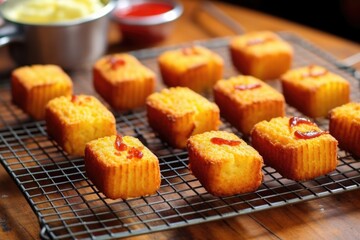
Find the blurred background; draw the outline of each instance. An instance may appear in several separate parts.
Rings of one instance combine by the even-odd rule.
[[[356,42],[360,43],[360,0],[295,0],[293,1],[285,0],[225,0],[223,1],[260,11],[296,22],[325,31]]]

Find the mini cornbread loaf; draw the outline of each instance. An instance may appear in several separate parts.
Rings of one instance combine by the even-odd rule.
[[[219,55],[206,48],[199,46],[194,46],[190,47],[186,47],[181,49],[167,51],[160,55],[158,59],[158,62],[162,78],[165,84],[170,87],[180,86],[187,87],[197,92],[202,92],[213,87],[216,81],[222,78],[223,70],[223,60]]]
[[[103,57],[96,62],[93,68],[93,81],[95,90],[110,104],[110,106],[117,110],[128,110],[139,107],[144,106],[145,104],[146,97],[154,91],[155,87],[155,73],[140,63],[134,56],[127,54],[114,54]]]
[[[45,119],[45,107],[49,100],[61,96],[71,96],[72,94],[73,85],[69,76],[59,67],[55,65],[33,65],[31,66],[26,66],[15,69],[12,73],[11,85],[12,101],[33,118],[37,120]]]
[[[176,87],[174,88],[164,89],[159,93],[154,93],[148,97],[146,102],[147,108],[147,115],[149,124],[154,130],[158,132],[161,138],[166,141],[172,146],[176,148],[185,148],[186,146],[187,139],[192,135],[212,130],[217,130],[220,124],[220,116],[219,109],[216,104],[210,102],[205,98],[191,90],[184,87]]]
[[[352,153],[358,157],[360,157],[360,103],[352,102],[333,109],[330,113],[330,126],[329,128],[331,135],[335,137],[338,141],[340,147]]]
[[[232,39],[230,43],[230,51],[233,64],[242,74],[254,76],[263,80],[270,79],[274,79],[279,77],[288,70],[290,69],[292,62],[293,54],[293,50],[291,46],[274,33],[269,31],[260,31],[256,32],[250,32]]]
[[[251,133],[252,145],[260,154],[264,159],[265,164],[270,166],[277,170],[283,177],[298,181],[307,180],[323,175],[332,171],[337,167],[337,140],[328,133],[323,131],[314,123],[305,118],[293,117],[279,117],[274,118],[269,121],[262,121],[255,125]]]
[[[227,196],[254,191],[258,188],[262,181],[263,177],[262,171],[263,159],[255,149],[248,145],[241,139],[234,134],[222,131],[210,131],[190,137],[187,144],[187,148],[189,153],[189,167],[191,171],[209,193],[218,196]]]
[[[76,95],[78,96],[66,97],[60,97],[53,99],[47,104],[45,118],[48,135],[54,139],[68,154],[84,156],[85,144],[90,141],[102,137],[116,134],[116,123],[113,114],[99,101],[95,97],[84,95]]]
[[[237,76],[226,80],[221,80],[216,83],[214,87],[214,93],[215,103],[219,106],[221,115],[244,134],[248,135],[255,124],[263,120],[269,120],[274,117],[285,116],[285,101],[283,95],[265,83],[260,80],[250,76]]]
[[[122,137],[119,135],[115,136],[110,136],[94,140],[86,144],[85,155],[84,161],[86,173],[89,178],[97,187],[101,191],[108,197],[112,199],[120,198],[125,199],[133,197],[138,197],[153,194],[159,189],[161,180],[160,170],[158,158],[136,138],[129,136]]]
[[[348,81],[320,66],[312,65],[308,66],[291,70],[284,74],[281,78],[283,93],[287,103],[295,107],[309,117],[323,117],[327,116],[329,111],[333,108],[349,102],[350,98],[350,87]]]

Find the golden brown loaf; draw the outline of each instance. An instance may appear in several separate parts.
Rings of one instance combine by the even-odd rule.
[[[358,157],[360,157],[360,103],[352,102],[333,109],[330,113],[330,126],[329,128],[331,135],[335,137],[338,141],[340,147],[352,153]]]
[[[135,197],[146,196],[154,193],[159,189],[161,180],[160,170],[158,158],[136,138],[129,136],[120,137],[114,135],[94,140],[86,144],[85,156],[84,160],[86,173],[89,178],[96,186],[106,196],[112,199],[120,198],[125,199]]]
[[[37,120],[45,119],[45,107],[49,100],[61,96],[72,96],[73,85],[69,76],[59,67],[55,65],[33,65],[31,66],[26,66],[15,69],[12,73],[11,85],[12,101],[33,118]]]
[[[263,80],[270,79],[274,79],[280,77],[280,75],[290,69],[292,63],[293,51],[291,45],[284,41],[275,33],[268,31],[259,31],[255,32],[250,32],[233,38],[230,43],[230,51],[233,64],[242,74],[254,76]]]
[[[103,57],[96,62],[93,68],[93,81],[95,90],[116,110],[128,110],[139,107],[144,106],[145,104],[146,97],[154,91],[155,87],[155,73],[143,65],[134,57],[128,54],[114,54]]]
[[[245,135],[248,135],[255,124],[263,120],[269,120],[274,117],[284,116],[285,112],[285,101],[283,95],[265,83],[258,79],[250,76],[238,76],[218,81],[214,87],[214,93],[215,103],[219,106],[221,115]]]
[[[284,74],[281,78],[283,93],[287,103],[295,107],[309,117],[326,117],[329,111],[333,108],[349,102],[350,96],[350,87],[348,82],[340,76],[330,72],[326,69],[320,66],[314,65],[311,65],[291,70]]]
[[[255,149],[248,145],[241,139],[234,134],[222,131],[210,131],[190,137],[187,144],[187,148],[189,153],[189,168],[208,192],[217,196],[227,196],[254,191],[258,188],[262,181],[263,177],[262,171],[263,159]]]
[[[287,178],[299,181],[311,179],[328,173],[334,170],[337,165],[337,141],[330,134],[319,129],[315,124],[304,118],[292,117],[281,117],[274,118],[269,121],[263,121],[255,125],[252,131],[251,138],[252,145],[260,154],[264,159],[265,164],[271,166],[283,176]]]
[[[45,118],[48,135],[54,139],[66,152],[72,155],[84,155],[85,144],[90,141],[102,137],[116,134],[116,123],[113,114],[99,101],[95,97],[84,95],[76,95],[78,96],[66,97],[59,97],[52,100],[47,104]]]
[[[202,92],[212,87],[216,81],[222,78],[224,64],[222,58],[217,54],[206,48],[199,46],[193,46],[191,47],[187,47],[180,49],[167,51],[159,56],[158,61],[159,66],[163,81],[169,87],[181,86],[189,88],[197,92]]]
[[[183,87],[177,87],[173,88],[165,89],[158,93],[154,93],[147,98],[147,115],[150,126],[159,134],[162,139],[166,141],[172,146],[176,148],[185,148],[187,140],[190,136],[199,133],[212,130],[217,130],[220,124],[220,116],[219,109],[216,104],[212,103],[202,96],[187,88]]]

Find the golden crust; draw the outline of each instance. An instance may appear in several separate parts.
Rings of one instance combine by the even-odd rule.
[[[339,142],[339,146],[344,149],[352,153],[358,157],[360,157],[360,103],[352,102],[333,109],[330,113],[330,121],[329,128],[331,135],[335,137]]]
[[[160,55],[158,59],[159,68],[164,82],[168,87],[180,86],[187,87],[197,92],[201,92],[211,88],[216,82],[218,80],[222,78],[224,64],[222,58],[217,54],[204,47],[194,46],[180,49],[167,51]]]
[[[71,97],[59,97],[52,100],[47,103],[45,117],[48,135],[54,139],[68,154],[84,156],[85,143],[97,138],[116,134],[116,122],[113,114],[94,97],[83,95],[79,95]]]
[[[128,110],[145,105],[145,101],[147,96],[154,92],[155,86],[155,73],[143,65],[134,57],[128,54],[114,54],[103,57],[96,62],[93,68],[93,81],[95,90],[116,110]]]
[[[350,86],[348,82],[340,76],[330,72],[326,69],[320,66],[312,65],[291,70],[284,74],[281,78],[283,92],[287,103],[295,107],[309,117],[323,117],[327,116],[329,111],[333,108],[349,102],[350,100]]]
[[[274,118],[269,121],[263,121],[255,125],[251,134],[251,141],[252,145],[263,157],[266,165],[270,166],[277,170],[281,175],[287,178],[299,181],[311,179],[328,173],[336,169],[337,163],[337,140],[327,133],[321,134],[320,136],[309,139],[301,139],[295,136],[295,131],[306,132],[311,131],[322,132],[315,124],[302,124],[292,127],[289,126],[290,117],[280,117]]]
[[[127,145],[127,150],[123,151],[118,151],[115,147],[116,136],[109,136],[94,140],[86,144],[85,155],[85,167],[86,173],[90,180],[96,185],[98,189],[111,199],[126,199],[134,197],[146,196],[154,193],[159,189],[161,181],[161,176],[158,158],[137,139],[130,136],[123,136],[121,141]],[[139,149],[142,155],[141,158],[137,157],[129,157],[129,150],[132,148]]]
[[[217,196],[227,196],[254,191],[259,187],[262,182],[263,176],[262,171],[263,161],[258,152],[241,139],[234,134],[222,131],[210,131],[190,137],[187,144],[187,148],[189,153],[189,168],[208,192]],[[212,143],[213,138],[219,138],[228,141],[237,142],[240,144],[232,146],[226,144],[220,145]]]
[[[263,120],[269,120],[274,117],[285,116],[285,101],[283,95],[265,83],[260,80],[250,76],[237,76],[229,79],[218,81],[214,87],[214,94],[215,102],[219,107],[221,111],[221,115],[245,135],[248,135],[255,124]],[[244,87],[245,89],[239,89],[239,87]],[[252,85],[255,88],[251,88]]]
[[[176,148],[185,148],[187,139],[192,135],[212,130],[217,130],[220,124],[220,114],[219,109],[216,104],[210,102],[205,98],[191,90],[183,87],[177,87],[173,88],[165,89],[158,93],[154,93],[148,97],[146,102],[147,108],[147,116],[150,126],[157,132],[158,132],[161,138],[166,141],[172,146]]]
[[[291,45],[281,39],[279,36],[272,32],[266,31],[258,31],[256,32],[250,32],[233,38],[230,43],[230,52],[233,64],[242,74],[254,76],[263,80],[277,78],[282,74],[289,70],[292,64],[293,52]]]
[[[44,119],[45,115],[45,105],[52,99],[61,96],[71,96],[72,94],[73,85],[69,76],[59,67],[55,65],[33,65],[31,66],[26,66],[15,69],[12,73],[11,84],[12,101],[17,105],[25,112],[35,119],[38,120]]]

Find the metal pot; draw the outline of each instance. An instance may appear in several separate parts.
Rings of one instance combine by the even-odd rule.
[[[110,12],[114,9],[116,2],[111,0],[102,8],[94,13],[82,18],[74,20],[61,22],[43,24],[39,24],[19,22],[12,20],[7,17],[7,9],[11,9],[15,4],[19,4],[27,0],[14,0],[3,3],[0,7],[0,13],[7,23],[2,30],[2,35],[0,38],[0,46],[15,42],[17,42],[16,51],[12,53],[14,60],[20,64],[55,64],[67,69],[71,70],[83,68],[92,64],[101,56],[105,53],[107,46],[108,27]]]

